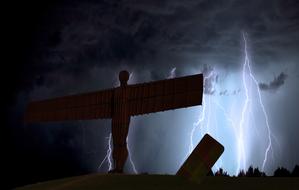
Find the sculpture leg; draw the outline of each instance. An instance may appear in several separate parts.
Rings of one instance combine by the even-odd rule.
[[[113,147],[113,153],[114,167],[115,167],[113,171],[112,172],[118,173],[122,173],[123,172],[123,168],[128,156],[127,143],[126,141],[128,133],[129,127],[129,118],[126,118],[125,121],[121,121],[114,118],[112,120],[112,127]]]

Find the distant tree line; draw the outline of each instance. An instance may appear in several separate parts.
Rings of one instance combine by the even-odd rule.
[[[274,172],[273,177],[299,177],[299,167],[297,164],[292,171],[292,172],[283,167],[278,167]],[[266,177],[267,175],[263,172],[260,171],[259,168],[254,168],[251,166],[250,166],[247,171],[241,170],[237,176],[238,177]],[[214,173],[211,170],[208,174],[208,176],[221,176],[232,177],[225,171],[221,168]]]

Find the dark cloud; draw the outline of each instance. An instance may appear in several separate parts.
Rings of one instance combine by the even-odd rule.
[[[219,92],[219,95],[227,95],[228,93],[228,91],[226,90]]]
[[[265,83],[259,83],[259,88],[262,90],[268,90],[275,91],[281,87],[285,82],[285,79],[286,81],[288,75],[283,72],[282,72],[276,77],[274,77],[273,82],[272,80],[269,84]]]
[[[13,103],[19,115],[13,114],[6,118],[21,118],[26,103],[31,99],[40,99],[113,87],[117,82],[118,71],[125,69],[133,73],[133,83],[164,79],[168,77],[172,68],[176,68],[174,74],[178,77],[188,74],[202,72],[207,78],[205,82],[204,93],[209,95],[220,94],[224,95],[239,94],[241,90],[224,90],[217,93],[214,84],[222,82],[214,71],[218,68],[226,70],[229,74],[240,70],[240,63],[244,54],[241,31],[245,30],[248,35],[248,44],[254,70],[262,71],[269,67],[276,69],[282,67],[289,67],[288,63],[298,63],[299,35],[299,2],[295,0],[251,1],[229,0],[192,0],[188,1],[174,0],[158,1],[138,0],[104,0],[100,1],[92,0],[66,0],[53,3],[36,15],[25,16],[31,12],[21,6],[16,13],[21,12],[11,25],[17,26],[10,40],[17,39],[9,46],[12,51],[10,58],[11,76],[5,77],[4,81],[8,84],[14,79],[16,87],[14,91],[22,100],[21,106],[16,99]],[[49,153],[55,155],[55,147],[62,146],[61,150],[68,150],[77,156],[82,154],[79,149],[73,150],[73,145],[80,146],[82,135],[77,124],[57,124],[51,132],[44,127],[24,127],[20,119],[10,127],[17,138],[23,134],[22,129],[28,129],[25,137],[12,139],[17,142],[17,151],[21,151],[19,158],[30,147],[34,149],[36,142],[26,140],[39,135],[38,141],[46,143],[52,138],[54,142]],[[286,73],[282,73],[269,83],[261,83],[259,87],[263,90],[275,90],[284,84],[287,77]],[[105,146],[105,138],[110,130],[108,121],[100,121],[94,125],[108,126],[98,132],[97,137]],[[141,136],[156,136],[156,132],[144,130],[139,131]],[[105,150],[101,147],[96,147],[89,152],[102,148],[103,152],[92,160],[96,163],[104,154]],[[29,164],[25,171],[31,167],[38,158],[28,156]],[[84,160],[89,158],[80,156],[82,165],[87,164]],[[151,121],[153,126],[161,119],[157,118]],[[145,172],[148,165],[155,166],[155,160],[151,164],[145,163]],[[44,150],[37,149],[35,154],[43,154]],[[88,148],[94,144],[87,139]],[[297,101],[297,97],[290,96],[290,100]],[[91,134],[95,130],[87,129]],[[36,18],[36,23],[29,25]],[[22,65],[15,65],[21,61]],[[90,122],[83,125],[90,126]],[[297,67],[294,72],[299,72]],[[131,142],[137,144],[137,140]]]
[[[142,75],[145,70],[152,70],[153,79],[161,79],[165,77],[171,68],[176,67],[180,72],[182,67],[194,67],[200,64],[216,64],[221,67],[239,69],[240,49],[242,45],[240,41],[241,31],[246,30],[255,47],[250,49],[255,55],[255,60],[258,68],[268,64],[272,56],[277,56],[277,60],[281,60],[284,52],[294,57],[293,51],[298,47],[297,29],[296,25],[298,14],[298,10],[291,8],[296,6],[296,1],[283,1],[275,0],[270,3],[263,1],[240,2],[235,0],[223,1],[200,1],[192,0],[185,3],[178,1],[167,1],[159,2],[124,0],[126,1],[75,1],[71,3],[67,1],[63,1],[52,8],[50,13],[40,27],[44,31],[38,33],[32,59],[33,64],[29,65],[30,75],[26,75],[28,85],[41,84],[39,79],[44,78],[43,82],[47,83],[49,73],[59,71],[68,75],[86,75],[90,67],[108,67],[117,70],[122,63],[126,63],[127,67],[136,70]],[[285,28],[289,29],[287,34],[282,32]],[[289,35],[294,36],[291,41]],[[160,65],[158,70],[155,65]]]

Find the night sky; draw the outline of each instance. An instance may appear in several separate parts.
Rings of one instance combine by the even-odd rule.
[[[38,3],[12,2],[5,7],[3,37],[4,57],[2,63],[2,106],[4,121],[2,135],[5,154],[4,170],[9,178],[9,184],[21,185],[44,180],[95,172],[104,172],[108,170],[107,162],[98,168],[107,151],[111,120],[103,120],[58,122],[24,125],[22,117],[28,101],[99,90],[118,86],[118,72],[125,69],[131,73],[130,84],[200,73],[205,75],[204,105],[130,118],[129,145],[132,159],[138,172],[174,174],[190,152],[192,131],[192,142],[195,146],[205,133],[209,133],[226,147],[224,153],[213,169],[221,167],[233,176],[241,169],[247,169],[250,165],[261,168],[270,176],[279,165],[291,170],[299,161],[299,115],[298,90],[299,74],[299,2],[295,0],[250,1],[232,0],[194,0],[190,1],[172,0],[163,1],[129,0],[118,1],[114,0],[63,0]],[[132,164],[128,161],[125,168],[128,173],[133,173]],[[248,62],[244,61],[247,52]]]

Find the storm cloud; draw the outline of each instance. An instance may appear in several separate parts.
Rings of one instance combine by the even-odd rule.
[[[273,81],[272,81],[268,84],[264,83],[260,83],[259,86],[260,89],[263,90],[270,90],[275,91],[281,87],[285,82],[285,81],[287,78],[287,74],[286,74],[282,72],[276,77],[274,77]]]
[[[75,1],[71,3],[61,2],[55,6],[41,27],[50,29],[38,35],[34,52],[33,64],[29,66],[28,70],[34,65],[34,72],[28,77],[38,85],[42,78],[45,83],[49,83],[48,76],[59,69],[60,74],[79,76],[85,75],[91,67],[110,68],[118,70],[120,66],[130,69],[138,70],[144,80],[148,80],[146,72],[151,71],[154,80],[164,78],[172,67],[176,67],[178,74],[186,75],[186,67],[199,68],[198,65],[208,64],[235,70],[239,68],[238,62],[241,47],[240,40],[243,29],[248,33],[254,47],[249,48],[255,54],[256,66],[262,68],[270,64],[271,56],[277,60],[282,60],[285,54],[294,57],[294,50],[298,43],[296,36],[296,22],[298,11],[293,9],[289,10],[289,7],[296,7],[296,1],[272,1],[269,5],[268,1],[253,1],[242,3],[233,0],[225,1],[190,1],[183,3],[176,1],[164,1],[160,3],[128,0],[124,1],[103,1],[99,3],[95,1]],[[161,65],[158,70],[155,65]],[[285,27],[287,31],[281,32]],[[290,41],[291,36],[295,36]]]
[[[191,0],[187,1],[175,0],[158,1],[136,0],[105,0],[101,1],[65,0],[51,4],[46,13],[35,15],[31,18],[39,18],[29,35],[25,34],[17,27],[13,39],[19,36],[30,39],[30,46],[25,43],[21,50],[24,57],[19,63],[11,61],[12,73],[5,81],[17,80],[15,90],[7,96],[15,97],[9,104],[9,128],[17,157],[25,157],[28,163],[13,162],[14,167],[22,171],[40,171],[43,164],[50,163],[43,173],[44,177],[51,168],[55,174],[66,162],[74,163],[72,167],[78,166],[78,171],[65,172],[65,175],[73,175],[84,172],[97,171],[97,166],[105,156],[107,145],[106,137],[110,134],[110,121],[56,123],[45,126],[38,125],[24,126],[22,119],[26,105],[29,101],[104,89],[118,85],[118,71],[125,69],[132,73],[129,84],[202,73],[207,77],[205,81],[204,97],[222,97],[221,102],[227,107],[236,105],[241,106],[243,102],[229,104],[228,99],[237,100],[242,99],[244,91],[241,72],[244,54],[243,31],[248,34],[248,48],[252,69],[259,82],[266,108],[269,112],[269,119],[275,133],[281,141],[281,155],[267,167],[267,171],[272,171],[278,164],[289,167],[299,162],[298,151],[290,148],[299,143],[298,138],[293,134],[298,134],[298,107],[294,102],[298,101],[298,86],[299,12],[299,1],[293,0],[251,1],[229,0]],[[184,110],[158,114],[146,117],[136,117],[130,129],[130,140],[133,157],[141,172],[173,173],[185,153],[176,151],[186,149],[190,132],[188,126],[193,126],[193,122],[197,119],[193,112]],[[20,14],[14,25],[33,21]],[[12,46],[12,55],[18,57],[17,47],[20,43],[16,41]],[[279,93],[265,93],[265,91],[277,91],[283,84],[285,89]],[[281,73],[272,81],[268,82],[272,73]],[[281,106],[282,114],[275,106],[277,102]],[[252,164],[260,163],[252,158]],[[234,164],[227,162],[228,169]],[[289,131],[281,127],[287,125]],[[23,10],[27,15],[31,11]],[[214,122],[222,117],[215,117]],[[105,172],[107,167],[100,170]],[[178,148],[173,148],[173,143]],[[159,140],[165,138],[165,142]],[[172,130],[166,127],[171,126]]]

